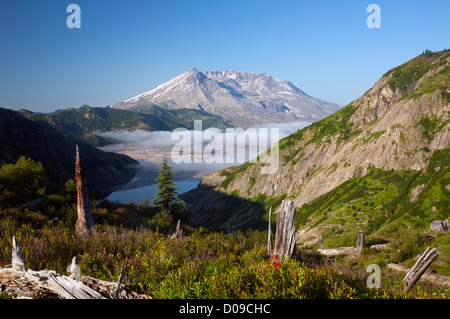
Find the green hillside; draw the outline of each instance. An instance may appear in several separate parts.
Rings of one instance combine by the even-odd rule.
[[[90,107],[86,105],[76,109],[71,108],[56,111],[52,113],[34,113],[27,110],[19,110],[20,114],[32,120],[39,121],[44,121],[50,124],[60,131],[70,136],[79,138],[87,142],[96,146],[102,146],[108,144],[108,140],[93,133],[100,131],[127,130],[143,129],[149,131],[171,131],[176,128],[182,128],[193,129],[194,120],[202,120],[203,129],[211,127],[225,128],[231,126],[224,122],[221,117],[202,111],[184,109],[176,110],[165,110],[159,107],[154,106],[146,111],[146,113],[140,113],[129,111],[109,108]]]
[[[364,176],[350,179],[331,191],[302,206],[296,215],[296,227],[320,225],[326,238],[345,244],[347,238],[356,238],[356,232],[361,229],[378,236],[394,232],[404,227],[413,227],[417,229],[428,229],[431,222],[437,219],[442,220],[448,218],[450,203],[450,195],[446,187],[450,182],[450,149],[435,151],[425,172],[410,170],[385,170],[371,167],[370,173]]]

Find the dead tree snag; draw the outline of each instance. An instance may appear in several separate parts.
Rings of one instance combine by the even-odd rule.
[[[90,207],[89,195],[86,188],[81,158],[79,153],[78,144],[76,147],[75,180],[76,178],[77,196],[77,216],[76,227],[75,231],[77,236],[87,236],[91,235],[94,230],[94,224],[92,214]]]
[[[275,239],[274,255],[283,256],[286,258],[290,258],[295,255],[295,236],[296,232],[294,223],[295,211],[295,205],[294,201],[288,200],[290,201],[284,200],[280,211],[277,217],[277,221]]]

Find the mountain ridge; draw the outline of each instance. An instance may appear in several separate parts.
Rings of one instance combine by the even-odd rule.
[[[175,110],[166,110],[154,105],[144,113],[140,113],[124,110],[101,107],[92,107],[85,105],[75,109],[72,108],[59,110],[51,113],[36,113],[23,109],[18,111],[22,116],[35,121],[43,121],[48,123],[63,133],[68,135],[85,141],[95,146],[103,146],[112,142],[95,134],[99,132],[122,130],[132,130],[141,129],[149,131],[171,131],[176,128],[180,128],[193,129],[193,121],[196,119],[202,119],[204,128],[212,127],[225,128],[230,126],[220,117],[198,110],[181,109]]]
[[[154,105],[158,105],[167,109],[189,108],[203,110],[220,116],[233,125],[248,126],[254,124],[273,122],[284,122],[300,120],[315,121],[339,109],[338,105],[315,98],[307,94],[288,81],[277,79],[266,73],[255,73],[243,71],[208,71],[202,72],[193,68],[181,74],[149,91],[140,94],[129,99],[120,101],[113,105],[112,108],[133,110],[140,112]]]
[[[68,179],[73,179],[75,175],[75,145],[79,145],[80,153],[84,160],[84,169],[88,188],[99,195],[106,194],[112,190],[127,183],[135,176],[139,163],[130,157],[120,154],[104,152],[85,142],[65,135],[49,124],[43,121],[32,121],[21,115],[16,111],[0,108],[0,164],[13,164],[22,155],[30,158],[35,161],[41,162],[51,183],[63,187]]]
[[[239,223],[241,227],[257,224],[261,226],[267,223],[262,219],[267,213],[269,203],[281,203],[281,199],[288,198],[294,200],[298,208],[329,192],[348,180],[368,174],[372,167],[388,170],[412,169],[420,171],[425,169],[434,151],[448,148],[450,137],[448,128],[450,95],[450,52],[443,51],[430,55],[421,55],[389,71],[362,96],[333,114],[279,141],[280,165],[275,175],[261,175],[262,162],[248,163],[219,171],[204,178],[198,188],[184,195],[183,198],[192,209],[194,222],[221,227],[226,225]],[[265,211],[253,210],[246,205],[241,208],[227,207],[226,196],[236,196],[244,202],[259,202],[265,204]]]

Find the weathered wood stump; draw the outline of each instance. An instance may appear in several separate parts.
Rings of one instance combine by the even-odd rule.
[[[270,207],[269,214],[268,231],[268,236],[267,251],[269,258],[272,258],[273,254],[272,239],[272,223],[271,219],[272,207]]]
[[[295,249],[296,245],[295,236],[296,232],[294,223],[295,211],[295,205],[294,201],[288,200],[283,200],[281,209],[277,217],[277,221],[275,239],[275,245],[273,253],[274,255],[278,255],[279,257],[290,258],[295,255]]]
[[[21,271],[20,270],[25,270],[24,264],[24,260],[21,253],[20,245],[15,236],[13,236],[12,243],[12,265],[13,269]]]
[[[325,249],[325,247],[323,241],[323,236],[321,233],[318,237],[319,245],[320,245],[320,249]]]
[[[364,235],[363,231],[360,230],[358,233],[357,237],[356,250],[358,256],[359,256],[364,247]]]
[[[179,239],[183,238],[184,234],[181,228],[181,222],[182,221],[178,220],[175,232],[174,233],[171,237],[172,240],[177,239]]]

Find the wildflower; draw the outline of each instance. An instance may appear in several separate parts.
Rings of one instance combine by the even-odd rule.
[[[278,260],[278,258],[279,258],[277,254],[276,254],[272,257],[276,260]]]
[[[274,268],[278,270],[279,269],[281,268],[281,263],[277,262],[273,264]]]

